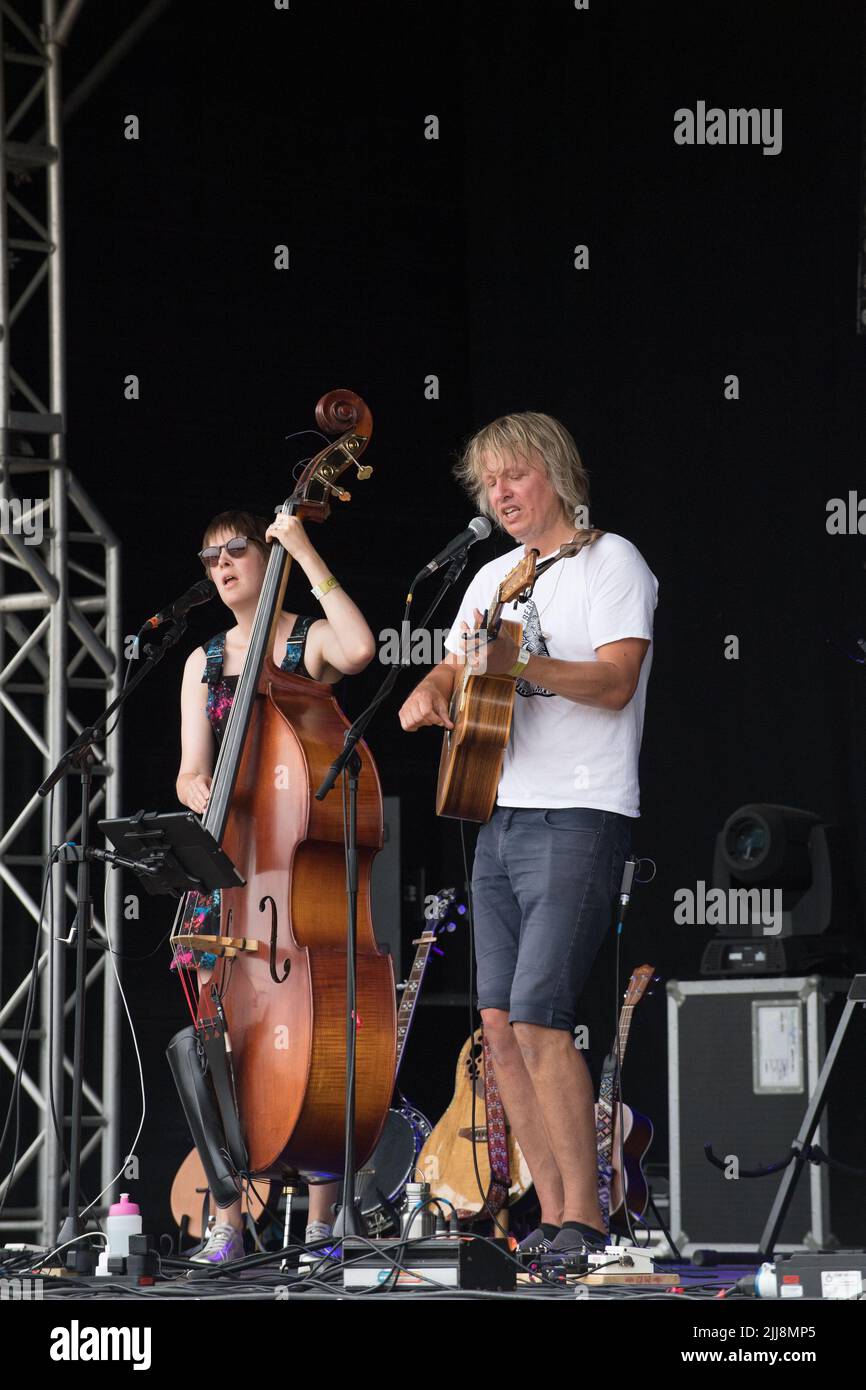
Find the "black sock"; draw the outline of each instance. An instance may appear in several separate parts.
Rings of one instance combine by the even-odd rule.
[[[546,1238],[552,1240],[558,1234],[560,1227],[552,1223],[547,1223],[541,1222],[540,1228]]]
[[[562,1229],[575,1229],[585,1236],[597,1239],[602,1238],[606,1239],[606,1235],[603,1231],[581,1222],[571,1220],[562,1222]]]

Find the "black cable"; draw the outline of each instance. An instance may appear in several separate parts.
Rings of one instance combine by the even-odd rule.
[[[621,960],[621,941],[623,924],[620,919],[616,924],[615,981],[615,1000],[614,1041],[616,1064],[614,1104],[614,1122],[618,1118],[619,1123],[618,1144],[620,1168],[620,1181],[622,1196],[622,1206],[631,1244],[637,1245],[628,1204],[624,1148],[624,1126],[622,1088],[622,1056],[620,1043],[619,1022],[620,1009],[623,992],[620,988]]]
[[[232,1261],[230,1268],[225,1266],[193,1266],[197,1276],[195,1283],[208,1283],[219,1278],[231,1278],[242,1270],[248,1270],[280,1259],[296,1250],[314,1252],[321,1246],[334,1244],[333,1235],[316,1242],[305,1243],[293,1241],[279,1250],[245,1257],[241,1260]],[[401,1264],[392,1256],[367,1237],[354,1234],[347,1239],[359,1241],[394,1267],[391,1274],[402,1272],[415,1276],[417,1272]],[[335,1279],[339,1279],[341,1293],[343,1269],[366,1259],[365,1253],[347,1261],[333,1260],[328,1272]],[[318,1266],[314,1265],[310,1275],[295,1280],[293,1286],[296,1290],[309,1283],[324,1286],[326,1282],[317,1275]],[[410,1246],[427,1240],[427,1237],[415,1237],[408,1239],[404,1237],[398,1242],[398,1249],[402,1254]],[[362,1292],[364,1296],[382,1291],[383,1285]],[[451,1288],[430,1280],[431,1285],[438,1289]]]
[[[71,1167],[66,1153],[63,1130],[57,1115],[54,1091],[53,1067],[49,1056],[49,1063],[47,1067],[49,1107],[55,1134],[64,1170],[71,1175]],[[47,870],[48,875],[49,921],[52,925],[49,937],[49,950],[53,951],[54,942],[53,929],[55,918],[53,887],[53,879],[51,875],[52,862],[59,849],[51,854]],[[53,1037],[54,989],[53,961],[49,959],[48,1018],[46,1024],[46,1037]],[[53,810],[54,786],[49,792],[49,824],[53,826]]]
[[[26,1050],[29,1043],[38,984],[38,965],[46,898],[51,880],[51,869],[59,851],[59,847],[51,850],[43,881],[42,895],[34,942],[34,951],[25,1005],[25,1011],[14,1077],[2,1133],[0,1137],[0,1152],[5,1143],[14,1107],[15,1119],[15,1141],[12,1161],[5,1190],[0,1198],[0,1215],[1,1217],[14,1181],[19,1154],[21,1119],[21,1078],[23,1073]],[[53,936],[50,930],[48,936],[48,952],[53,950]],[[52,1113],[56,1125],[56,1117],[52,1098]],[[52,962],[49,955],[49,970]]]
[[[631,1242],[637,1248],[648,1248],[651,1243],[649,1226],[647,1223],[647,1238],[643,1245],[639,1243],[632,1225],[632,1214],[628,1206],[624,1154],[624,1137],[622,1083],[622,1058],[619,1037],[619,1022],[620,1000],[625,992],[620,989],[615,1000],[615,1029],[617,1094],[619,1099],[614,1104],[618,1106],[619,1116],[619,1143],[620,1175],[623,1208]],[[620,947],[624,922],[619,920],[616,926],[616,948],[615,981],[618,986],[621,970]],[[632,883],[642,885],[653,882],[657,871],[654,861],[636,858],[636,866],[648,861],[653,867],[652,877],[647,880],[639,879],[636,874]],[[632,850],[627,857],[634,858]]]
[[[171,936],[173,929],[173,925],[163,935],[151,951],[141,955],[136,955],[116,950],[110,946],[104,946],[105,952],[114,956],[117,960],[139,963],[150,959],[161,952],[166,942]]]
[[[459,822],[464,874],[464,881],[466,885],[469,923],[469,990],[468,1005],[470,1050],[469,1057],[471,1062],[473,1056],[476,1021],[474,973],[474,905],[466,846],[465,823],[461,818]],[[486,1211],[494,1226],[507,1240],[509,1233],[499,1222],[489,1203],[481,1178],[477,1152],[476,1123],[476,1112],[477,1096],[474,1078],[472,1080],[471,1137],[474,1171],[479,1194],[482,1200],[482,1206]],[[482,1030],[482,1060],[483,1058],[483,1020],[481,1020]],[[506,1206],[508,1202],[508,1194],[506,1194]]]
[[[53,1068],[50,1060],[47,1068],[49,1108],[62,1165],[61,1176],[63,1171],[71,1178],[71,1165],[66,1151],[64,1130],[57,1113],[54,1091]],[[53,880],[51,873],[52,863],[63,847],[59,845],[51,851],[47,868],[49,908],[49,951],[53,951],[54,943],[53,926],[55,919]],[[53,1037],[54,991],[53,959],[49,958],[48,1018],[45,1031],[47,1037]],[[79,1210],[88,1210],[93,1204],[84,1191],[79,1172]],[[49,825],[53,825],[53,804],[55,789],[53,785],[49,793]],[[92,1220],[100,1233],[104,1234],[99,1217],[94,1214]],[[71,1207],[72,1197],[70,1192],[69,1202]]]
[[[409,1245],[427,1241],[429,1237],[409,1237],[408,1232],[411,1228],[411,1218],[428,1203],[428,1199],[412,1208],[407,1233],[402,1235],[399,1241],[397,1256],[392,1255],[365,1237],[352,1237],[360,1240],[372,1250],[393,1266],[391,1272],[381,1285],[375,1285],[364,1291],[364,1295],[377,1294],[395,1291],[400,1273],[408,1274],[412,1279],[421,1278],[435,1290],[443,1290],[451,1287],[418,1272],[402,1263]]]

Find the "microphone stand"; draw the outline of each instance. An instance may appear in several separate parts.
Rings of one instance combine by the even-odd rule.
[[[321,801],[332,789],[340,773],[344,771],[344,787],[348,783],[348,813],[346,831],[347,956],[345,1141],[342,1203],[338,1210],[333,1234],[343,1236],[366,1236],[365,1225],[355,1197],[356,1168],[355,1141],[356,1005],[356,960],[358,869],[357,840],[357,794],[361,763],[356,746],[409,661],[408,647],[402,652],[400,664],[392,665],[371,703],[345,732],[343,750],[334,761],[314,796]],[[468,544],[451,562],[437,595],[422,618],[420,626],[425,626],[449,589],[456,581],[467,564]],[[416,577],[409,594],[427,573],[425,569]]]
[[[68,771],[77,770],[81,787],[81,840],[74,857],[78,864],[75,917],[72,930],[77,930],[75,987],[73,996],[74,1028],[71,1128],[70,1132],[68,1213],[58,1237],[59,1246],[73,1241],[83,1233],[79,1207],[82,1137],[83,1064],[84,1060],[86,954],[92,929],[91,862],[99,853],[90,846],[90,806],[93,764],[97,761],[92,746],[115,711],[122,707],[136,688],[179,640],[188,625],[185,618],[180,616],[171,620],[171,629],[156,648],[149,644],[144,648],[145,658],[137,672],[94,723],[82,731],[38,789],[38,795],[45,797]],[[93,1273],[95,1265],[93,1250],[73,1248],[65,1251],[64,1260],[67,1268],[83,1274]],[[55,1047],[64,1048],[62,1035],[55,1039]]]

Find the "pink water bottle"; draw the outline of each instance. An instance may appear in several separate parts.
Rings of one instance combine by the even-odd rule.
[[[121,1194],[120,1201],[111,1205],[106,1223],[106,1228],[111,1256],[127,1257],[129,1253],[129,1236],[142,1233],[142,1220],[139,1206],[130,1200],[129,1194]]]
[[[129,1194],[121,1194],[120,1201],[112,1204],[105,1224],[108,1243],[98,1262],[96,1274],[103,1276],[108,1275],[108,1258],[129,1257],[129,1236],[142,1233],[142,1220],[139,1206],[130,1200]]]

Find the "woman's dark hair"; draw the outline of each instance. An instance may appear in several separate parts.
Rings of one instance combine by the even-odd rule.
[[[232,535],[246,535],[267,560],[270,554],[270,543],[265,540],[265,534],[270,523],[264,517],[242,510],[228,510],[215,515],[208,524],[203,535],[202,548],[210,544],[215,536],[222,531],[227,531]]]

